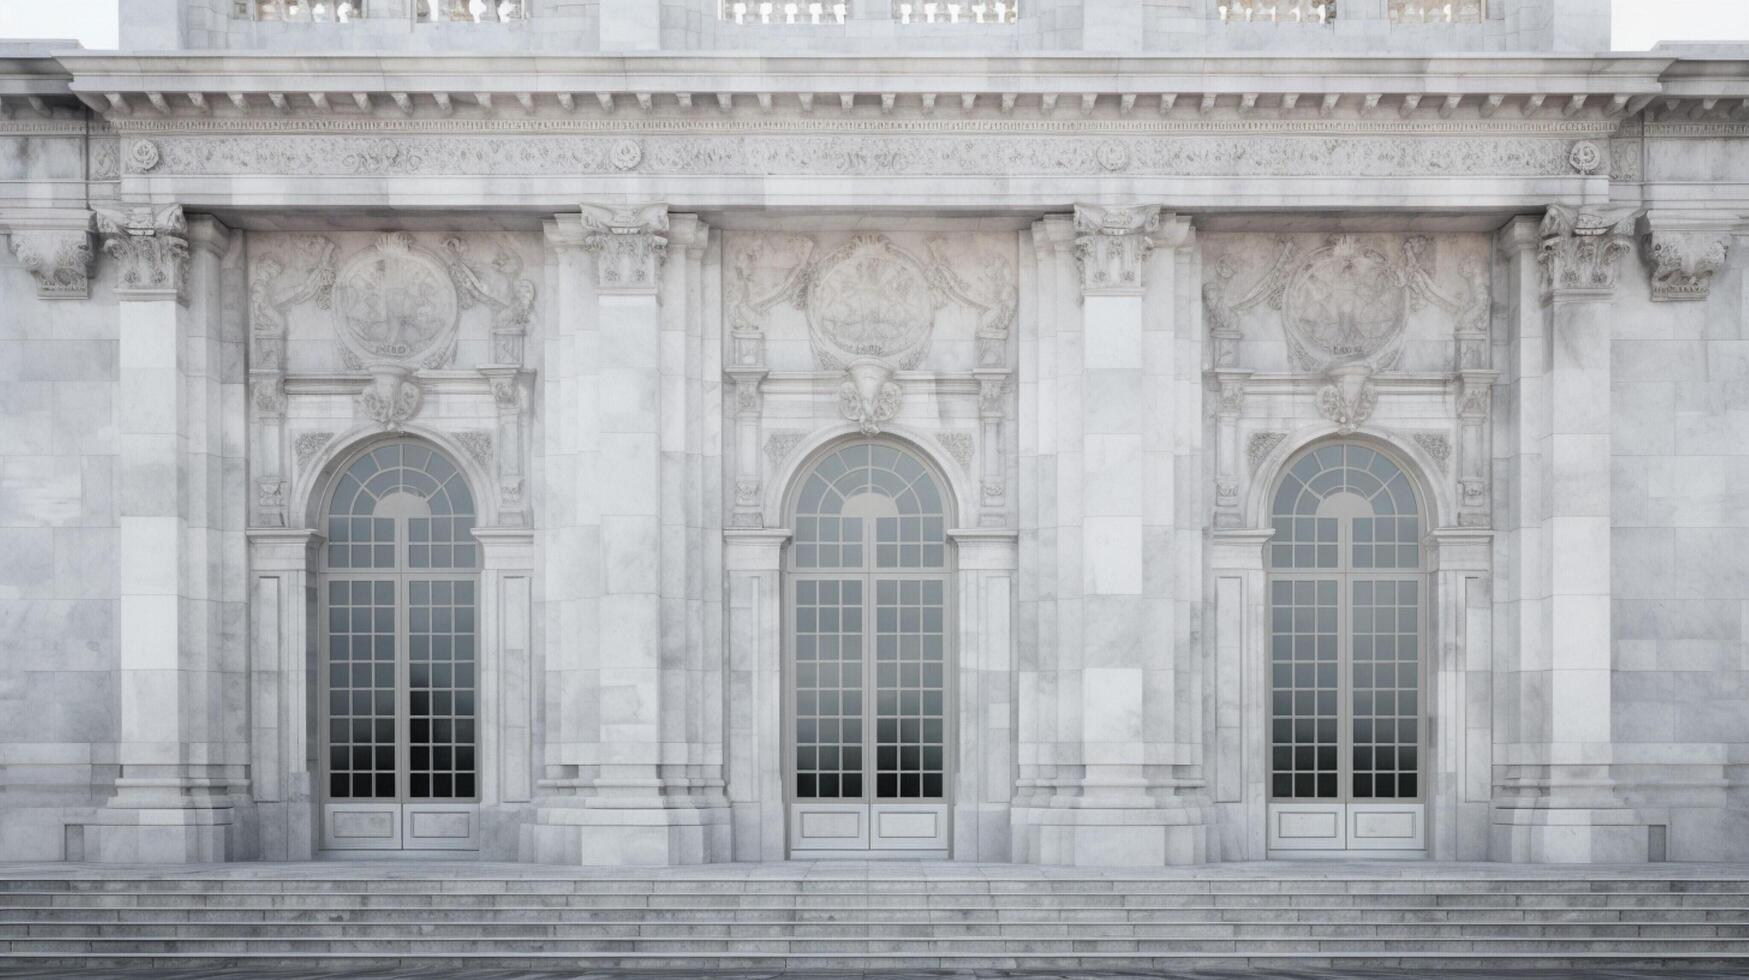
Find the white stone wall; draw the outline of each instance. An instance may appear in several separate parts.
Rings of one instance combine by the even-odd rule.
[[[0,857],[11,860],[59,860],[63,855],[65,824],[106,799],[116,771],[117,716],[117,445],[114,419],[118,365],[117,309],[107,282],[97,282],[92,301],[40,301],[35,282],[9,252],[0,261],[0,385],[0,554],[7,556],[0,563],[0,778],[7,786],[6,812],[0,819]]]

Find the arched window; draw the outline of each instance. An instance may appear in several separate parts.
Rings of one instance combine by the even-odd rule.
[[[442,452],[419,442],[404,440],[377,446],[356,457],[336,480],[328,511],[323,565],[324,631],[324,786],[330,804],[371,802],[381,814],[385,807],[475,801],[478,791],[477,717],[478,661],[476,621],[479,553],[471,533],[476,519],[473,497],[459,468]],[[324,821],[327,846],[368,846],[335,836],[332,821]],[[393,814],[394,842],[374,841],[379,846],[400,846],[402,813]]]
[[[1422,517],[1415,489],[1401,467],[1383,452],[1357,443],[1330,443],[1311,448],[1292,460],[1274,495],[1271,515],[1274,531],[1268,547],[1270,575],[1271,800],[1278,803],[1331,802],[1352,805],[1416,802],[1423,798],[1424,691]]]
[[[851,843],[840,837],[813,839],[801,828],[791,836],[796,848],[881,849],[884,843],[875,811],[886,803],[945,803],[948,782],[950,621],[946,504],[938,479],[916,456],[893,445],[859,441],[823,456],[804,477],[794,499],[794,538],[789,561],[790,608],[788,721],[791,738],[791,798],[810,814],[829,801],[840,815],[859,807],[860,832]],[[936,824],[941,848],[946,846],[945,806]]]

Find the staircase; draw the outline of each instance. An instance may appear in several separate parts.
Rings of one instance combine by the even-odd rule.
[[[1459,865],[1226,865],[1159,871],[1045,869],[1004,865],[807,863],[628,870],[396,862],[228,865],[176,870],[68,865],[0,866],[0,970],[144,968],[254,969],[475,968],[546,970],[609,969],[1127,969],[1412,967],[1419,968],[1749,967],[1749,868],[1693,871]]]

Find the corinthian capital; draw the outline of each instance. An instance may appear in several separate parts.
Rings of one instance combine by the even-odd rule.
[[[1077,205],[1074,214],[1074,253],[1081,272],[1083,292],[1089,295],[1139,293],[1145,286],[1144,271],[1148,257],[1157,245],[1166,244],[1162,233],[1171,218],[1162,216],[1160,206],[1102,207]]]
[[[123,298],[157,298],[171,294],[179,301],[186,301],[187,272],[189,253],[187,222],[180,205],[96,209],[96,227],[103,240],[103,252],[119,263],[117,294]]]
[[[1633,224],[1638,210],[1631,206],[1573,208],[1565,205],[1550,205],[1540,227],[1541,245],[1539,255],[1546,285],[1553,290],[1612,291],[1616,285],[1620,256],[1631,249]]]
[[[585,204],[581,206],[581,217],[585,235],[582,246],[596,255],[598,286],[602,291],[653,293],[659,288],[661,274],[668,252],[670,223],[666,205],[659,203],[625,208]]]
[[[1642,220],[1643,256],[1650,272],[1651,298],[1656,301],[1703,301],[1709,294],[1713,278],[1726,262],[1734,237],[1734,217],[1724,217],[1712,212],[1699,214],[1653,211]]]
[[[38,297],[42,299],[83,299],[89,296],[89,276],[94,258],[87,215],[84,226],[51,228],[8,223],[10,249],[22,268],[29,272],[36,281]]]

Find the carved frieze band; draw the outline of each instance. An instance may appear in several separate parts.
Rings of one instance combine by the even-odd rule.
[[[965,132],[919,133],[914,131],[829,133],[589,135],[538,127],[479,134],[336,131],[331,133],[154,133],[152,173],[196,176],[263,173],[308,176],[522,175],[782,176],[1104,176],[1123,173],[1193,176],[1302,176],[1308,173],[1365,177],[1440,174],[1491,176],[1566,176],[1574,173],[1574,138],[1593,134],[1584,126],[1535,135],[1437,131],[1407,135],[1360,130],[1333,140],[1333,125],[1299,131],[1088,133],[1062,125],[1040,133],[993,132],[968,138]],[[137,169],[142,163],[129,155],[124,166]]]

